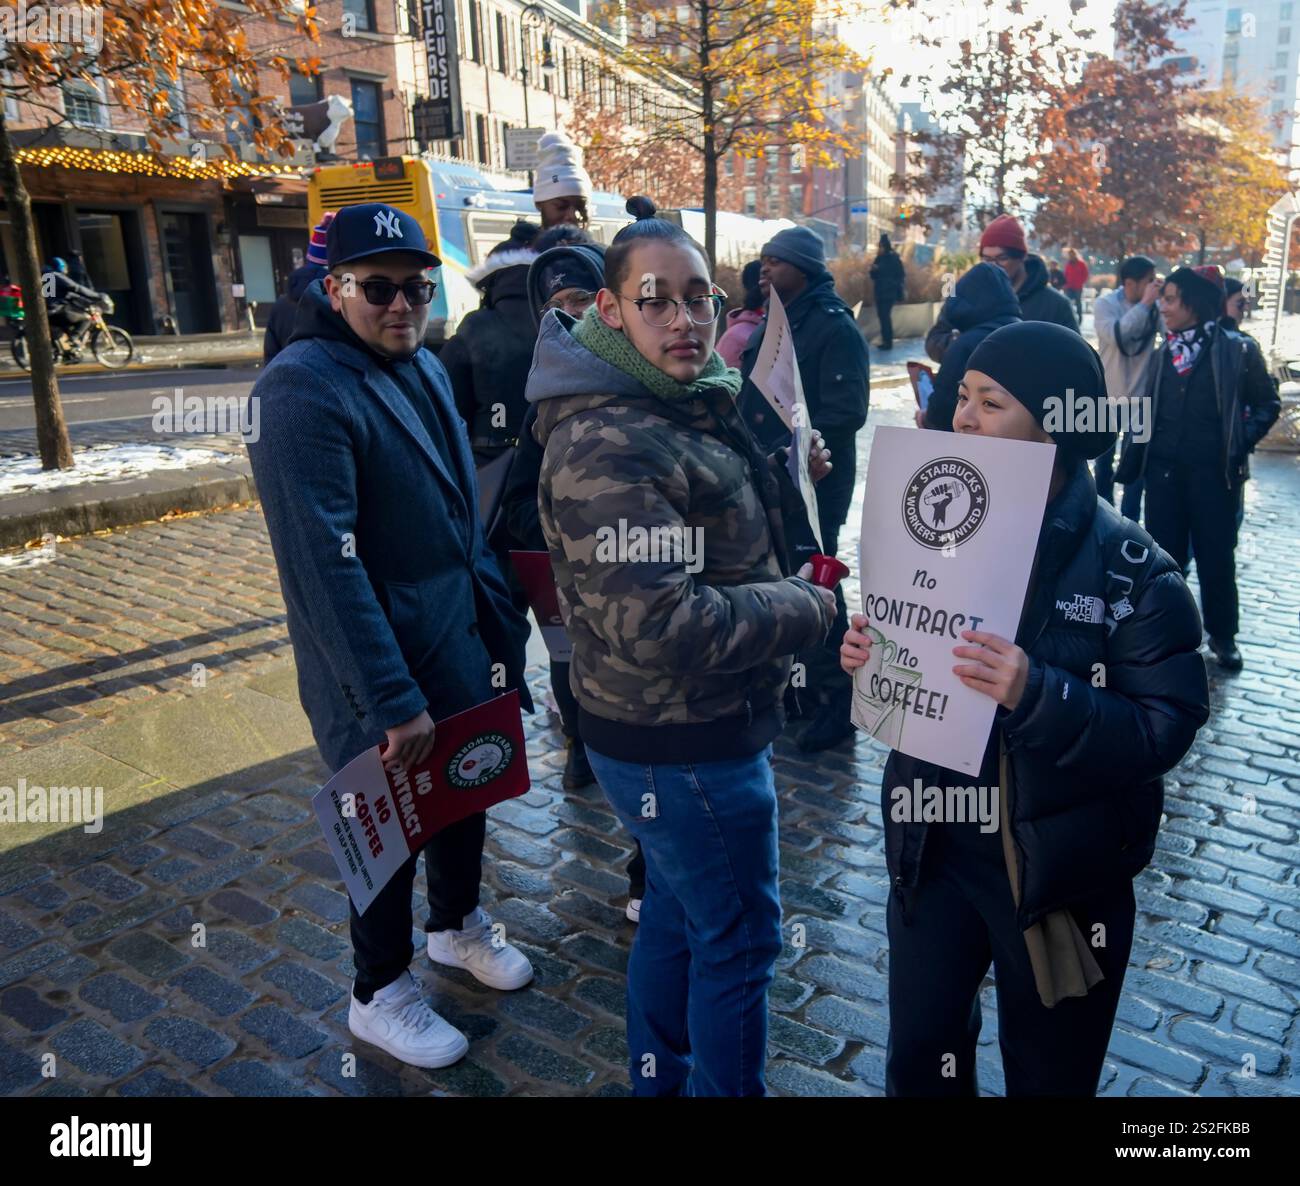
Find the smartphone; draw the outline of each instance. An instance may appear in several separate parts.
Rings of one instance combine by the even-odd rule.
[[[923,411],[927,409],[929,400],[933,393],[934,387],[934,372],[928,365],[912,361],[908,361],[906,365],[916,401],[919,408]]]

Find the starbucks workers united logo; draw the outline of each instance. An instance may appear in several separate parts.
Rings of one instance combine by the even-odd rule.
[[[513,745],[507,737],[498,733],[491,733],[478,736],[465,744],[450,759],[447,769],[447,781],[451,786],[461,789],[476,789],[492,781],[506,770],[513,756]]]
[[[904,525],[915,540],[923,546],[935,550],[959,546],[973,536],[987,516],[989,501],[987,484],[981,472],[969,462],[959,458],[948,457],[931,461],[917,470],[908,483],[903,497],[902,510]]]

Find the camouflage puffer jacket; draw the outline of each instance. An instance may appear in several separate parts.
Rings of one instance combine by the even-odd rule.
[[[726,391],[676,405],[655,397],[634,378],[596,356],[571,336],[569,319],[550,315],[543,321],[526,396],[537,407],[536,438],[543,448],[538,511],[557,580],[560,607],[574,649],[570,682],[580,705],[582,737],[596,752],[625,761],[684,762],[740,758],[760,751],[783,726],[780,705],[793,653],[822,642],[831,622],[815,589],[799,578],[782,576],[779,498],[769,470]]]

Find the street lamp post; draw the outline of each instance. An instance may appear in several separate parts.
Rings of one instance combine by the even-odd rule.
[[[524,106],[524,127],[531,127],[529,110],[530,60],[530,48],[528,34],[530,29],[541,29],[543,33],[543,58],[541,69],[543,76],[550,77],[554,72],[550,34],[555,25],[540,3],[533,2],[524,6],[521,15],[521,54]],[[529,188],[534,184],[533,170],[528,170]]]

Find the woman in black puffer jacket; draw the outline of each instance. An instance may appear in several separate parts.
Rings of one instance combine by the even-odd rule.
[[[1098,498],[1086,461],[1112,445],[1114,433],[1044,432],[1044,398],[1074,388],[1075,407],[1105,398],[1104,372],[1096,352],[1076,333],[1050,323],[1022,322],[994,331],[969,356],[958,397],[954,431],[1057,444],[1056,460],[1017,641],[968,630],[954,653],[961,682],[999,702],[978,782],[999,790],[996,829],[969,822],[903,822],[894,788],[966,787],[971,777],[892,751],[881,786],[890,885],[888,912],[891,1029],[885,1083],[890,1095],[975,1095],[980,984],[993,963],[998,997],[998,1029],[1008,1095],[1091,1095],[1100,1075],[1131,947],[1135,910],[1131,880],[1151,859],[1162,810],[1162,776],[1180,761],[1208,716],[1208,691],[1197,608],[1174,561],[1141,528]],[[858,614],[844,640],[840,661],[852,673],[871,656],[866,616]]]

